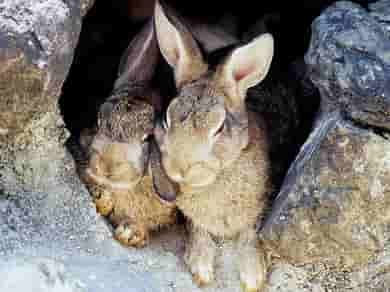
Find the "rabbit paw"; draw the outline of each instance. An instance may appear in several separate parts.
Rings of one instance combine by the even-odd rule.
[[[98,193],[94,193],[94,200],[97,212],[103,216],[105,216],[109,215],[112,211],[114,207],[114,202],[113,204],[112,198],[109,192],[102,190],[101,189]]]
[[[201,255],[190,254],[191,252],[185,254],[185,261],[191,272],[193,277],[194,282],[199,286],[204,286],[214,281],[214,257],[205,254]]]
[[[264,286],[266,281],[266,272],[267,268],[264,251],[262,248],[254,229],[248,229],[240,234],[237,247],[238,252],[239,268],[239,272],[242,290],[245,292],[260,292]]]
[[[114,236],[120,243],[126,246],[131,246],[139,248],[143,247],[147,244],[149,237],[148,231],[146,229],[136,225],[128,222],[124,222],[124,223],[119,224],[119,226],[115,229]]]
[[[241,283],[242,291],[247,292],[257,292],[262,291],[261,289],[264,285],[266,278],[266,266],[264,260],[264,258],[257,253],[255,253],[250,257],[242,258],[240,265],[240,279]]]
[[[216,250],[215,244],[207,232],[197,230],[193,230],[191,235],[189,239],[184,258],[185,262],[189,268],[193,276],[194,282],[199,286],[204,286],[214,281],[214,265]]]

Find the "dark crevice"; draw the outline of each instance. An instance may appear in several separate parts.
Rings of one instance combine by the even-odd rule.
[[[62,94],[60,98],[60,108],[66,124],[72,134],[78,136],[81,129],[92,126],[96,120],[97,109],[104,100],[109,94],[116,78],[120,57],[131,39],[142,25],[142,22],[135,22],[130,20],[123,11],[123,8],[115,3],[120,1],[100,1],[98,0],[84,19],[78,45],[76,49],[74,59],[67,79],[63,87]]]

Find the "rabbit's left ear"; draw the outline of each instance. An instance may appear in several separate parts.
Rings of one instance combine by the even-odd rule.
[[[202,54],[195,40],[190,32],[180,20],[176,17],[172,11],[169,18],[160,3],[156,0],[154,20],[155,18],[155,29],[160,50],[167,63],[173,68],[175,77],[176,87],[179,88],[186,83],[190,82],[197,79],[208,70],[208,65],[204,62]]]
[[[163,203],[172,204],[175,202],[177,195],[177,188],[176,184],[169,179],[164,170],[162,165],[161,158],[161,154],[156,142],[152,139],[150,143],[150,164],[151,172],[153,183],[153,187],[155,192]]]
[[[138,83],[148,83],[152,80],[158,61],[159,53],[156,36],[154,30],[153,20],[150,20],[134,38],[130,43],[128,47],[122,56],[118,70],[118,76],[113,89],[117,89],[127,84]]]
[[[255,86],[265,78],[269,70],[273,56],[274,48],[274,43],[272,35],[268,33],[266,33],[254,39],[248,44],[234,50],[224,63],[220,66],[216,77],[221,83],[223,89],[224,89],[228,99],[228,103],[233,107],[242,105],[245,99],[248,88]]]

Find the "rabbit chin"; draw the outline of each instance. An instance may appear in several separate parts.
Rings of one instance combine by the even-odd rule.
[[[96,184],[105,187],[112,189],[125,190],[131,190],[141,181],[142,177],[141,175],[137,180],[131,181],[120,181],[116,182],[106,178],[106,177],[95,175],[90,169],[86,169],[85,173],[86,173],[87,180],[88,179],[92,181]]]

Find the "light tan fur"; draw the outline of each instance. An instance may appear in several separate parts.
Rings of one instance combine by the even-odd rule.
[[[184,214],[188,222],[189,236],[186,247],[185,260],[196,282],[201,286],[214,280],[214,263],[217,249],[214,240],[236,240],[239,257],[238,267],[242,286],[245,291],[259,291],[264,284],[266,269],[263,253],[259,246],[255,230],[256,222],[264,211],[270,186],[268,148],[266,132],[263,120],[247,109],[245,102],[247,89],[259,83],[267,73],[273,56],[273,40],[269,34],[262,35],[247,45],[235,49],[225,61],[219,65],[215,71],[197,69],[209,67],[204,62],[199,49],[192,39],[189,31],[172,16],[168,19],[161,5],[157,3],[155,13],[157,39],[162,53],[174,70],[178,96],[172,100],[167,110],[165,123],[155,129],[155,136],[161,150],[163,166],[168,176],[180,185],[180,192],[177,198],[177,206]],[[193,69],[186,64],[204,64]]]
[[[109,219],[115,228],[114,235],[122,244],[131,246],[140,247],[147,243],[150,232],[164,226],[176,222],[176,208],[172,202],[164,201],[172,188],[161,166],[158,149],[154,142],[153,133],[155,118],[162,104],[161,97],[151,84],[159,54],[152,19],[145,26],[134,38],[123,55],[112,94],[99,109],[97,127],[93,131],[87,130],[81,134],[80,141],[84,155],[84,160],[79,165],[79,173],[93,195],[98,212]]]
[[[107,138],[102,141],[101,136],[103,131],[105,136],[115,136],[115,133],[107,133],[105,128],[101,127],[93,137],[90,131],[84,131],[81,138],[83,140],[89,140],[93,142],[86,148],[87,154],[87,167],[81,169],[80,174],[82,179],[89,189],[94,199],[97,211],[103,216],[106,216],[115,227],[114,236],[121,243],[125,245],[137,247],[142,247],[146,245],[152,231],[157,230],[164,226],[170,225],[176,222],[176,207],[172,204],[160,200],[158,194],[154,192],[152,177],[150,167],[147,168],[144,175],[138,172],[133,171],[132,167],[127,167],[122,171],[115,173],[123,164],[130,165],[129,161],[126,160],[125,143],[119,143]],[[144,134],[145,124],[152,123],[152,119],[145,119],[137,115],[143,111],[125,113],[129,119],[129,124],[133,125],[131,131],[129,130],[132,134],[128,137],[129,141],[136,140],[140,140]],[[99,144],[100,153],[94,150],[93,143]],[[111,169],[107,171],[107,165],[112,165]],[[144,107],[150,107],[145,103]],[[105,173],[101,170],[106,168]],[[116,130],[120,129],[119,124]]]
[[[243,230],[255,225],[259,217],[260,211],[264,209],[266,202],[266,198],[263,194],[268,183],[268,166],[267,147],[263,129],[255,126],[257,122],[250,119],[249,124],[252,131],[249,144],[231,166],[221,170],[213,183],[205,188],[198,189],[184,186],[182,189],[183,195],[179,195],[177,199],[177,204],[180,210],[197,226],[217,236],[227,238],[231,238]]]

